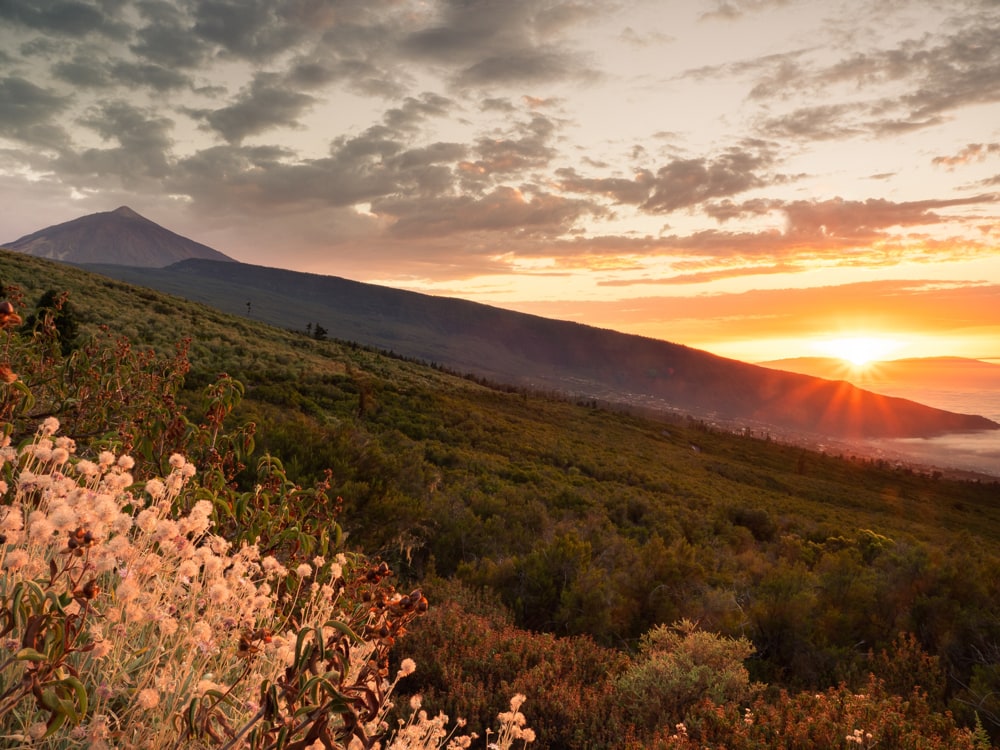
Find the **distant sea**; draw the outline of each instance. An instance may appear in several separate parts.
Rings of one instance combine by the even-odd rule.
[[[1000,477],[1000,430],[971,433],[960,433],[925,439],[870,440],[865,442],[870,450],[889,459],[897,458],[935,468],[966,471]],[[982,415],[1000,424],[1000,393],[996,390],[961,391],[943,389],[913,388],[899,386],[891,388],[883,387],[878,390],[887,395],[905,398],[931,406],[958,413]]]

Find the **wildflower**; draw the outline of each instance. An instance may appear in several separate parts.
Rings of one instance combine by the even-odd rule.
[[[119,600],[123,602],[128,602],[139,596],[141,592],[139,587],[132,576],[121,581],[116,590],[116,594]]]
[[[145,486],[145,490],[153,500],[159,500],[164,495],[165,489],[164,483],[159,479],[154,478],[146,482]]]
[[[141,689],[137,696],[137,703],[141,708],[146,710],[151,709],[158,705],[160,700],[158,692],[155,689],[149,688]]]
[[[40,431],[42,435],[51,435],[58,431],[60,424],[59,420],[53,416],[48,416],[42,423]]]
[[[199,571],[199,567],[198,563],[190,559],[186,559],[181,562],[177,570],[179,578],[185,583],[189,583],[197,578]]]
[[[13,549],[8,552],[4,561],[4,567],[10,570],[15,570],[24,566],[29,560],[29,556],[27,551],[23,549]]]
[[[179,469],[183,467],[186,463],[185,457],[177,453],[175,453],[170,456],[169,461],[170,466],[175,469]]]
[[[81,460],[76,466],[76,470],[81,476],[90,477],[96,476],[99,472],[99,467],[94,462],[87,460]]]
[[[305,578],[309,577],[312,573],[312,567],[306,563],[301,563],[296,569],[296,575],[301,578]]]
[[[77,524],[77,514],[73,509],[64,505],[60,505],[52,510],[49,515],[49,519],[55,529],[61,532],[69,530]]]
[[[155,530],[158,520],[156,512],[150,509],[143,509],[135,518],[134,523],[139,529],[148,534],[152,533]]]
[[[402,660],[398,674],[402,677],[408,676],[414,673],[417,665],[412,658],[406,658]]]
[[[48,517],[41,513],[33,513],[34,519],[29,522],[29,538],[33,541],[43,542],[51,541],[55,528]]]
[[[417,711],[421,708],[422,704],[422,696],[418,694],[414,694],[410,699],[409,703],[410,707],[413,711]]]
[[[157,522],[156,528],[151,534],[152,539],[158,543],[162,544],[174,538],[177,534],[177,523],[169,519],[165,519]]]
[[[215,604],[219,604],[228,600],[231,596],[231,592],[227,584],[223,582],[219,582],[211,585],[208,590],[209,600]]]
[[[117,459],[117,466],[121,468],[126,471],[130,471],[134,467],[135,461],[131,456],[123,455]]]
[[[114,523],[120,514],[120,511],[112,496],[104,494],[97,497],[94,503],[94,508],[95,516],[103,523]]]

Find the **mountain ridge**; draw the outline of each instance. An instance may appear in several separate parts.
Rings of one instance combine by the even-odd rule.
[[[958,432],[1000,429],[997,423],[980,416],[952,413],[900,398],[872,393],[842,382],[829,381],[732,360],[675,343],[521,313],[459,299],[438,297],[334,277],[245,264],[192,259],[143,272],[102,265],[88,267],[102,274],[216,306],[226,312],[251,315],[268,323],[299,330],[315,320],[333,337],[353,341],[505,382],[565,392],[571,395],[683,413],[706,419],[834,437],[919,437]]]
[[[139,267],[162,267],[189,258],[206,258],[221,261],[234,262],[232,258],[208,246],[177,234],[142,216],[126,205],[112,211],[95,213],[45,228],[2,245],[10,250],[57,261],[76,264],[101,263]]]

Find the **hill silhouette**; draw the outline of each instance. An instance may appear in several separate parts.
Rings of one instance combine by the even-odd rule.
[[[232,260],[227,256],[205,245],[179,235],[145,218],[125,205],[113,211],[92,214],[40,230],[3,245],[12,250],[35,256],[74,264],[103,263],[141,267],[162,267],[189,258],[206,258],[222,261]]]
[[[190,259],[165,268],[140,271],[104,265],[89,267],[105,275],[212,305],[226,312],[247,315],[278,326],[299,330],[318,322],[332,337],[357,342],[497,380],[540,389],[550,389],[580,397],[685,413],[706,419],[740,423],[745,426],[843,438],[878,437],[923,437],[955,432],[998,429],[1000,425],[981,416],[951,413],[906,400],[869,392],[846,383],[775,370],[717,356],[682,345],[564,321],[553,320],[458,299],[438,297],[332,277],[240,263]]]

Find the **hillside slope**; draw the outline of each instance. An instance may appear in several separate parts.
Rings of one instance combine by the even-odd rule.
[[[482,625],[474,613],[501,601],[506,622],[551,634],[587,634],[581,648],[600,675],[610,662],[594,642],[625,649],[656,625],[687,618],[709,631],[751,638],[758,654],[746,663],[754,678],[810,693],[867,674],[876,655],[901,633],[918,633],[925,652],[939,659],[954,696],[973,700],[964,690],[980,660],[1000,638],[997,481],[962,481],[878,459],[840,458],[772,440],[738,436],[696,420],[662,416],[654,419],[483,383],[355,345],[325,341],[35,257],[0,256],[0,283],[25,315],[47,288],[67,291],[86,346],[72,354],[65,369],[14,367],[33,391],[60,386],[62,371],[97,379],[114,393],[116,381],[95,368],[94,334],[113,358],[126,349],[116,338],[127,334],[135,351],[153,346],[170,364],[174,342],[189,338],[191,369],[177,404],[188,404],[187,417],[199,424],[207,407],[202,390],[224,372],[246,384],[246,396],[229,425],[256,425],[249,465],[278,460],[299,487],[329,480],[329,497],[343,497],[342,523],[349,547],[380,555],[405,582],[421,586],[439,613],[456,624],[420,661],[423,689],[443,676],[434,668],[452,654],[467,666],[449,673],[455,685],[513,683],[514,677],[494,671],[511,665],[529,640],[553,658],[533,661],[515,689],[542,698],[553,680],[571,697],[580,692],[571,664],[557,662],[553,639],[518,632],[500,649],[494,637],[503,626]],[[67,434],[81,434],[74,426],[76,393],[18,415],[15,442],[32,434],[52,404]],[[599,746],[573,722],[604,713],[583,711],[550,724],[546,737],[580,735],[580,742],[554,741],[549,748],[591,750]],[[296,534],[301,509],[291,503],[269,508]],[[456,610],[441,594],[459,586],[467,611]],[[256,477],[239,477],[239,491],[254,496]],[[921,650],[897,672],[929,663]],[[454,706],[453,715],[469,715],[467,703]]]
[[[89,267],[100,273],[212,305],[220,309],[296,330],[318,323],[334,338],[353,341],[506,382],[584,397],[668,410],[758,428],[843,438],[876,437],[924,437],[953,432],[999,429],[999,424],[979,416],[952,413],[903,399],[871,393],[845,383],[774,370],[716,356],[681,345],[563,321],[552,320],[457,299],[436,297],[332,277],[238,263],[187,260],[162,269],[137,270],[103,265]]]

